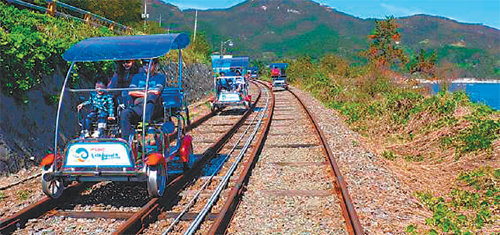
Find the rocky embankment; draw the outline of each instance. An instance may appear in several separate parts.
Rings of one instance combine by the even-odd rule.
[[[29,99],[29,103],[23,103],[16,100],[12,97],[0,92],[0,174],[5,174],[11,172],[16,172],[24,168],[28,168],[37,164],[49,149],[53,148],[55,120],[57,109],[56,101],[63,82],[65,71],[57,71],[54,75],[42,77],[42,84],[27,93]],[[209,66],[202,64],[190,64],[183,67],[184,79],[185,96],[188,102],[193,102],[199,99],[208,93],[212,87],[213,82]],[[76,106],[80,101],[81,97],[79,97],[74,94],[70,94],[63,104],[63,108],[60,125],[61,129],[60,138],[65,141],[77,134],[79,129],[76,112]],[[87,83],[84,87],[91,87],[91,83]]]

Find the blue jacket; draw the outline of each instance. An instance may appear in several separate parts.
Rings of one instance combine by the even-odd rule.
[[[148,87],[149,90],[156,90],[160,92],[161,95],[165,85],[166,76],[163,74],[159,73],[155,73],[152,77],[149,78],[149,82]],[[146,82],[147,74],[145,73],[137,73],[132,79],[132,81],[130,85],[130,88],[145,88],[146,86]],[[157,95],[149,94],[148,95],[148,101],[152,101],[151,100],[155,101],[158,97]]]
[[[113,95],[104,93],[101,95],[96,92],[92,92],[90,95],[89,100],[83,102],[83,106],[91,104],[92,106],[92,110],[95,111],[101,112],[105,112],[110,116],[114,116],[114,109],[113,105],[114,105],[112,96]]]

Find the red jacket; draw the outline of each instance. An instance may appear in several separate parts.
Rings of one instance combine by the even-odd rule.
[[[273,68],[271,71],[271,75],[274,76],[279,76],[280,74],[280,70],[277,68]]]

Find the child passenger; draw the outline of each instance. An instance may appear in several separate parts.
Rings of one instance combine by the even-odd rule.
[[[106,119],[111,120],[115,119],[113,111],[114,110],[113,103],[113,98],[112,94],[109,94],[100,89],[105,89],[106,87],[103,82],[97,81],[95,85],[96,92],[91,92],[90,96],[88,100],[78,105],[76,109],[80,110],[87,105],[91,105],[91,109],[85,120],[84,127],[84,131],[83,129],[81,138],[85,138],[90,136],[89,131],[92,122],[95,122],[97,119],[97,126],[98,136],[101,137],[106,127]]]

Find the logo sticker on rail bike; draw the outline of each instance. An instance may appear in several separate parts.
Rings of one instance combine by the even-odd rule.
[[[88,151],[84,148],[79,148],[75,151],[76,153],[75,157],[77,161],[81,162],[85,162],[89,155]]]
[[[220,101],[227,102],[236,102],[241,101],[240,97],[238,93],[222,93],[220,99]]]
[[[69,146],[67,152],[65,162],[65,167],[93,167],[97,166],[102,167],[131,167],[132,165],[130,160],[128,148],[121,143],[111,142],[101,142],[99,143],[74,143]]]

